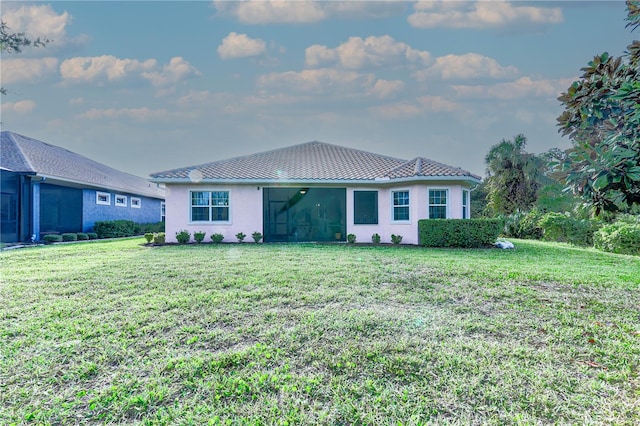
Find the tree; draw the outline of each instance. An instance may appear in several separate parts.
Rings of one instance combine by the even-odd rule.
[[[564,180],[567,189],[582,197],[586,204],[594,209],[596,215],[603,211],[616,211],[640,205],[640,41],[633,41],[623,56],[617,58],[605,53],[597,56],[582,69],[583,75],[568,88],[558,99],[566,109],[558,119],[559,133],[572,139],[572,148],[566,151],[567,156],[551,164]],[[627,0],[627,26],[635,30],[640,26],[640,0]]]
[[[485,158],[487,178],[486,185],[488,208],[495,214],[511,214],[518,210],[527,211],[536,203],[538,189],[547,181],[544,175],[545,165],[541,158],[529,153],[524,150],[527,139],[520,133],[511,140],[504,139],[499,143],[493,146]]]
[[[4,21],[0,21],[0,52],[14,54],[21,53],[23,48],[31,46],[36,47],[43,47],[51,41],[46,38],[42,39],[41,38],[31,39],[27,38],[24,33],[11,33],[10,29]],[[6,96],[7,92],[5,88],[0,87],[0,93]]]

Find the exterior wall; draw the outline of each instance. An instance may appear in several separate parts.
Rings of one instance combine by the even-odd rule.
[[[210,242],[210,236],[215,233],[221,233],[224,237],[224,242],[236,242],[235,233],[242,232],[247,235],[246,242],[254,242],[250,235],[256,231],[263,233],[263,195],[262,186],[252,185],[208,185],[189,184],[185,185],[167,185],[166,192],[166,221],[165,230],[167,242],[176,242],[175,234],[183,229],[189,231],[193,237],[194,232],[202,231],[206,232],[205,241]],[[229,223],[217,224],[190,221],[190,191],[229,191]]]
[[[130,220],[137,223],[151,223],[160,222],[161,218],[161,202],[164,200],[124,193],[116,193],[111,191],[105,190],[83,189],[82,231],[85,232],[91,232],[96,221],[113,220]],[[109,195],[110,205],[97,204],[96,199],[96,192],[103,192]],[[115,204],[115,195],[126,196],[126,206],[119,206]],[[135,208],[131,206],[131,198],[140,198],[140,208]]]
[[[16,242],[20,240],[20,219],[22,215],[20,205],[20,175],[16,173],[0,170],[0,188],[1,194],[0,203],[0,241],[5,242]]]
[[[356,241],[362,243],[371,242],[372,234],[379,233],[382,242],[387,243],[391,241],[391,234],[403,235],[403,244],[418,244],[418,220],[428,218],[428,189],[448,189],[447,218],[458,219],[462,218],[462,189],[469,189],[458,182],[436,182],[413,183],[379,187],[366,186],[354,187],[347,187],[346,198],[346,234],[352,233],[356,235]],[[246,241],[251,242],[251,232],[258,231],[264,234],[263,223],[263,186],[254,185],[168,184],[166,203],[166,237],[168,242],[176,242],[175,233],[183,229],[187,230],[192,234],[197,231],[206,231],[205,241],[209,242],[210,234],[223,233],[225,242],[236,242],[235,233],[244,232],[247,236]],[[229,191],[230,203],[230,222],[223,224],[209,224],[200,222],[190,223],[190,194],[191,190],[200,191]],[[354,193],[358,190],[369,191],[378,190],[378,224],[354,225]],[[410,198],[410,219],[405,223],[393,223],[392,218],[392,191],[408,190]],[[329,187],[329,185],[319,185],[323,187]]]

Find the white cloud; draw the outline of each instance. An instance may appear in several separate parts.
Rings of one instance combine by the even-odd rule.
[[[563,11],[559,8],[519,5],[505,0],[464,2],[442,1],[420,1],[414,5],[414,13],[408,17],[408,23],[415,27],[424,28],[446,27],[451,28],[472,28],[477,29],[514,27],[519,26],[522,30],[533,26],[563,23]]]
[[[248,24],[285,23],[308,23],[317,22],[326,18],[327,14],[319,4],[315,2],[306,0],[297,1],[267,0],[265,1],[240,1],[236,2],[220,1],[215,1],[214,4],[219,14],[224,15],[230,15],[238,19],[241,23]]]
[[[494,59],[475,53],[469,53],[462,55],[448,55],[437,58],[434,65],[424,70],[416,72],[412,75],[419,81],[423,81],[430,77],[435,76],[447,80],[463,80],[477,78],[492,78],[496,79],[514,77],[520,73],[517,68],[513,66],[509,66],[503,67]]]
[[[376,106],[369,109],[372,113],[380,118],[387,119],[408,119],[429,113],[448,112],[456,111],[463,109],[460,105],[454,102],[440,96],[423,96],[416,99],[415,102],[402,102],[391,104]]]
[[[370,36],[364,39],[357,37],[351,37],[345,42],[333,49],[320,45],[312,45],[305,50],[305,61],[307,66],[314,67],[320,66],[330,63],[338,63],[343,67],[349,69],[359,69],[365,67],[382,67],[380,66],[402,64],[408,62],[426,66],[430,60],[429,52],[412,49],[409,45],[395,40],[389,35],[382,36]]]
[[[487,99],[510,100],[532,97],[558,97],[562,91],[566,90],[574,79],[572,78],[555,80],[543,79],[533,79],[530,77],[522,77],[514,81],[491,85],[479,85],[475,86],[467,85],[456,85],[452,86],[458,97],[466,98]]]
[[[381,79],[376,81],[372,88],[369,91],[370,94],[379,98],[387,98],[392,97],[397,94],[403,91],[405,87],[405,83],[403,81],[397,80],[392,81],[388,80],[383,80]]]
[[[34,110],[36,106],[35,102],[31,100],[22,100],[24,101],[12,102],[2,102],[1,107],[3,113],[11,111],[17,113],[21,114],[28,113]]]
[[[84,98],[82,97],[79,97],[71,99],[69,101],[70,106],[71,105],[80,105],[84,104]]]
[[[58,59],[52,57],[42,58],[8,58],[4,57],[0,63],[2,78],[2,84],[10,84],[18,82],[36,82],[57,73]]]
[[[157,64],[153,58],[142,62],[134,59],[120,59],[110,55],[104,55],[97,57],[78,57],[66,60],[61,64],[60,69],[61,75],[64,81],[69,82],[82,82],[87,83],[108,81],[112,82],[125,79],[133,74],[138,75],[143,72],[153,70]]]
[[[253,39],[244,34],[239,34],[232,32],[223,39],[217,50],[219,56],[223,59],[240,58],[260,55],[266,52],[266,42],[260,39]]]
[[[18,7],[5,5],[2,15],[2,19],[7,25],[13,33],[17,33],[24,32],[28,38],[34,39],[37,38],[48,39],[52,42],[46,48],[59,47],[69,44],[76,44],[85,42],[89,38],[85,35],[74,38],[69,38],[66,32],[66,27],[71,23],[72,19],[71,15],[66,11],[60,14],[56,13],[50,5],[23,5]]]
[[[96,120],[99,119],[110,119],[127,118],[139,121],[165,120],[172,115],[166,109],[150,109],[145,107],[143,108],[124,108],[118,109],[114,108],[108,109],[92,109],[76,116],[75,118]]]
[[[164,65],[162,71],[144,72],[143,71],[142,76],[150,81],[155,86],[163,86],[175,83],[191,76],[199,76],[202,74],[187,61],[180,57],[172,57],[168,65]]]
[[[375,82],[374,76],[370,74],[363,74],[352,71],[345,71],[326,68],[319,69],[305,70],[298,72],[292,71],[280,73],[273,73],[261,76],[257,79],[260,87],[281,88],[293,91],[321,94],[335,93],[336,94],[346,94],[369,89],[373,87]]]

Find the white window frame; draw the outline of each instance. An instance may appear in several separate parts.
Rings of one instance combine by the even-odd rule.
[[[114,198],[114,202],[115,206],[122,207],[128,207],[127,196],[116,194],[115,194]],[[123,203],[119,203],[118,201],[119,199],[123,199],[124,201]]]
[[[166,202],[162,201],[160,205],[160,221],[162,222],[166,222]]]
[[[462,219],[470,219],[470,191],[466,189],[462,189]]]
[[[111,194],[106,192],[96,191],[96,204],[99,205],[111,205]],[[108,199],[105,201],[101,201],[100,198],[102,197],[106,197]]]
[[[198,189],[189,191],[189,222],[196,224],[202,223],[219,224],[232,224],[232,203],[231,199],[232,195],[230,190],[226,189],[209,189],[205,190]],[[194,206],[192,203],[194,192],[202,192],[209,193],[209,200],[208,211],[208,220],[193,220],[193,207],[206,207],[204,206]],[[211,213],[213,207],[226,207],[228,219],[226,220],[212,220]],[[213,205],[213,195],[211,194],[217,192],[227,192],[227,205]]]
[[[391,221],[392,223],[401,224],[407,224],[411,223],[411,191],[408,189],[395,189],[390,192]],[[406,192],[408,196],[408,204],[398,205],[394,205],[395,199],[395,193]],[[395,219],[395,211],[396,207],[407,207],[408,211],[408,219],[404,219],[398,220]]]
[[[131,209],[132,208],[141,208],[141,198],[135,197],[131,197],[130,202]]]
[[[445,206],[445,219],[451,218],[450,211],[450,192],[449,188],[444,188],[432,187],[427,189],[427,217],[431,219],[430,208],[432,206],[436,207],[440,207]],[[430,204],[430,191],[446,191],[446,204]]]

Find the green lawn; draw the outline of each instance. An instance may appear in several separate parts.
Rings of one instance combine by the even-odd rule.
[[[226,245],[143,247],[141,239],[59,245],[8,251],[0,253],[0,424],[22,423],[263,424],[636,424],[640,423],[640,258],[538,242],[516,241],[516,250],[443,250],[388,246],[230,244]]]

